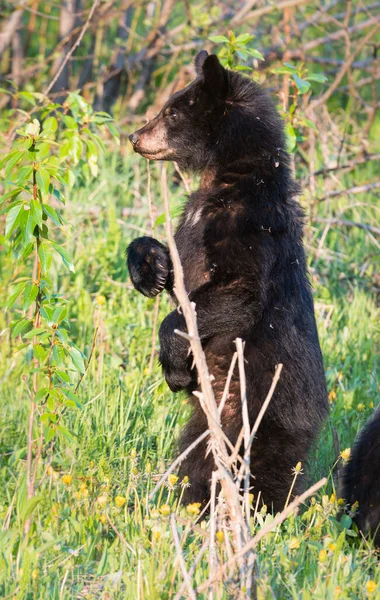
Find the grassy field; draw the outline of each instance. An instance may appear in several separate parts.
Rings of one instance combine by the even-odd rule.
[[[132,238],[150,229],[146,162],[128,153],[123,158],[115,150],[101,166],[97,180],[88,187],[73,190],[64,211],[74,227],[67,230],[67,248],[74,257],[75,273],[69,273],[57,259],[53,272],[55,291],[68,297],[71,336],[89,358],[97,330],[93,354],[78,394],[83,407],[67,412],[65,423],[73,435],[72,440],[58,438],[42,459],[40,476],[44,476],[33,507],[25,508],[25,464],[29,399],[22,373],[33,370],[31,356],[15,352],[8,328],[9,314],[1,315],[0,362],[1,397],[0,410],[0,512],[2,527],[0,542],[0,597],[19,599],[125,598],[133,600],[179,598],[183,580],[176,554],[168,513],[176,510],[180,529],[180,539],[187,567],[190,571],[204,541],[205,522],[195,528],[197,507],[186,508],[180,504],[182,484],[174,478],[150,503],[148,494],[175,454],[175,440],[189,413],[186,397],[169,393],[156,359],[151,373],[149,366],[151,351],[155,303],[136,293],[129,282],[123,250]],[[326,474],[330,481],[299,516],[289,518],[281,527],[263,539],[258,549],[257,598],[297,599],[380,598],[380,568],[373,546],[352,529],[349,517],[341,523],[336,519],[340,501],[332,479],[342,461],[335,453],[350,447],[357,433],[377,404],[376,346],[379,338],[379,315],[375,303],[379,246],[372,233],[354,226],[328,225],[322,220],[334,217],[375,226],[378,222],[378,201],[375,193],[364,196],[340,196],[329,202],[319,202],[311,220],[308,195],[300,199],[306,208],[306,243],[332,414],[310,459],[308,478],[311,483]],[[362,165],[341,178],[342,188],[376,176],[375,165]],[[159,166],[152,165],[152,194],[158,217],[163,212],[159,181]],[[4,255],[1,266],[1,295],[6,296],[14,258]],[[194,588],[208,578],[208,563],[204,554],[192,576]],[[171,182],[171,200],[174,207],[185,197],[181,185]],[[218,532],[217,555],[224,562],[228,550],[223,532]],[[274,517],[262,510],[251,523],[256,531]],[[23,534],[23,525],[33,508],[33,526],[27,538]],[[215,598],[234,598],[234,587],[217,590]],[[170,309],[167,297],[160,298],[159,319]],[[163,225],[156,226],[155,235],[163,239]],[[317,195],[324,195],[317,183]],[[74,386],[79,376],[73,372]]]

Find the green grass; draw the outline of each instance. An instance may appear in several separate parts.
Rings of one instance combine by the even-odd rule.
[[[69,273],[58,261],[52,273],[57,291],[69,299],[72,338],[89,357],[95,329],[99,328],[93,357],[79,391],[83,409],[71,410],[65,416],[65,424],[75,437],[73,442],[58,438],[51,452],[43,456],[40,473],[51,461],[51,468],[39,488],[30,535],[24,539],[26,432],[29,406],[27,390],[21,375],[32,372],[31,356],[13,354],[7,329],[8,316],[1,316],[0,375],[2,395],[0,406],[0,515],[3,525],[0,544],[0,597],[23,599],[123,598],[132,599],[172,599],[182,584],[168,517],[160,507],[169,503],[182,519],[195,521],[178,502],[181,489],[179,481],[173,491],[166,486],[151,504],[147,495],[175,453],[175,440],[189,413],[185,396],[171,394],[164,382],[157,361],[151,374],[148,367],[152,344],[152,327],[155,303],[132,291],[124,261],[124,250],[130,240],[138,234],[137,228],[149,229],[145,162],[135,157],[120,158],[115,154],[101,169],[98,181],[71,194],[65,210],[73,228],[68,231],[67,247],[73,253],[76,273]],[[301,515],[291,518],[262,541],[258,551],[258,598],[288,599],[380,598],[380,572],[373,546],[352,530],[349,519],[342,526],[337,519],[338,502],[331,496],[334,486],[331,470],[336,460],[332,435],[333,428],[338,432],[340,451],[351,446],[357,432],[370,415],[377,401],[376,348],[379,318],[375,302],[376,246],[368,233],[357,228],[331,227],[318,250],[325,225],[307,223],[307,243],[319,330],[331,400],[331,415],[310,460],[310,480],[327,475],[330,481]],[[318,207],[318,217],[326,217],[333,210],[347,209],[343,218],[377,224],[376,197],[359,198],[367,205],[348,208],[356,199],[342,197]],[[179,528],[186,563],[189,570],[203,543],[203,534],[179,522]],[[14,264],[13,257],[4,256],[0,281],[3,295]],[[158,170],[152,166],[152,191],[158,214],[162,213]],[[207,558],[202,559],[193,578],[194,587],[208,578]],[[347,177],[344,186],[371,175],[366,166]],[[252,527],[258,529],[273,516],[260,513]],[[234,598],[232,587],[217,592],[216,598]],[[164,296],[160,302],[160,319],[168,312],[169,302]],[[221,560],[225,560],[225,541],[219,541],[217,551]],[[378,588],[370,595],[366,587],[369,580],[376,581]],[[122,507],[115,505],[116,495],[127,499]],[[173,186],[172,203],[183,191]],[[61,480],[67,474],[73,477],[68,485]],[[133,216],[124,211],[133,209]]]

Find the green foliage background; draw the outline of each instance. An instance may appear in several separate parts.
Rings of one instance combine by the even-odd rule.
[[[193,529],[197,510],[179,505],[183,483],[174,479],[150,502],[147,496],[175,454],[175,440],[189,413],[186,397],[169,393],[156,362],[150,370],[155,303],[132,291],[123,252],[132,237],[151,230],[146,161],[132,154],[125,136],[145,120],[144,113],[152,103],[158,109],[165,95],[191,78],[186,69],[196,51],[205,46],[219,53],[229,68],[239,68],[271,89],[285,118],[296,174],[305,189],[301,201],[306,211],[305,238],[332,413],[308,465],[309,482],[327,474],[330,482],[301,515],[292,518],[262,541],[258,550],[257,598],[380,598],[379,558],[370,542],[362,540],[348,516],[341,522],[337,518],[339,492],[334,479],[344,460],[336,454],[349,447],[378,402],[377,352],[379,337],[377,297],[379,287],[378,168],[380,121],[378,110],[377,35],[366,42],[332,95],[318,105],[344,64],[378,22],[379,6],[342,2],[309,2],[281,10],[264,1],[265,15],[254,16],[255,6],[238,20],[240,7],[226,3],[100,3],[67,74],[71,95],[56,90],[44,96],[55,58],[58,66],[69,49],[58,39],[62,5],[28,2],[17,33],[24,43],[23,75],[17,79],[15,42],[6,49],[1,59],[3,96],[0,127],[2,188],[0,256],[1,315],[0,320],[0,481],[0,596],[7,598],[174,598],[183,585],[167,513],[176,510],[185,560],[189,571],[205,539],[201,527]],[[159,164],[151,164],[150,181],[156,237],[164,240]],[[32,461],[36,466],[35,492],[28,498],[28,423],[34,402]],[[174,216],[185,199],[183,184],[172,169],[171,198]],[[109,102],[105,89],[122,53],[119,87]],[[192,575],[194,589],[208,577],[207,550]],[[235,598],[232,583],[215,591],[215,598]],[[273,517],[262,510],[251,525],[258,530]],[[87,56],[92,56],[91,76],[78,86]],[[226,561],[226,544],[220,531],[217,550],[220,561]],[[78,3],[82,28],[92,4]],[[164,296],[158,305],[160,320],[170,308]],[[333,37],[342,27],[350,28],[351,47],[344,35]],[[16,7],[6,2],[2,15],[8,20]],[[103,110],[113,110],[114,123]]]

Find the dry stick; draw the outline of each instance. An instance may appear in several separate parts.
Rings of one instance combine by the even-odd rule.
[[[96,343],[97,336],[99,329],[99,327],[97,326],[94,333],[92,344],[90,352],[89,357],[85,366],[84,372],[81,375],[79,379],[75,388],[74,393],[76,393],[84,378],[87,372],[92,358]]]
[[[241,509],[238,491],[234,483],[231,471],[225,469],[223,465],[228,465],[228,453],[220,422],[220,417],[213,391],[204,352],[199,337],[194,306],[190,301],[185,288],[183,270],[172,230],[167,190],[166,166],[162,168],[162,188],[166,218],[165,226],[175,277],[174,291],[182,310],[186,323],[188,334],[190,338],[190,344],[197,370],[202,392],[202,399],[201,406],[205,410],[211,437],[214,460],[221,476],[221,483],[230,517],[235,548],[236,552],[243,545],[245,524]],[[244,565],[240,562],[241,575],[244,576]]]
[[[229,389],[234,370],[238,356],[237,352],[235,352],[232,358],[225,385],[225,386],[221,400],[218,408],[219,412],[221,416],[226,401],[228,398],[229,393]]]
[[[134,549],[126,540],[124,536],[121,532],[120,533],[111,519],[108,513],[106,513],[106,517],[111,527],[121,541],[127,548],[132,554],[136,554]]]
[[[367,224],[346,220],[341,219],[334,217],[330,219],[317,217],[313,217],[313,222],[322,223],[328,223],[331,225],[335,225],[347,227],[356,227],[372,233],[380,236],[380,228],[371,226]]]
[[[196,600],[196,596],[191,584],[191,580],[188,572],[187,571],[181,547],[176,524],[175,514],[173,512],[170,517],[170,522],[174,540],[177,552],[177,556],[183,575],[189,595],[191,599]]]
[[[151,351],[148,369],[148,374],[152,374],[153,369],[155,352],[156,346],[156,340],[158,320],[159,309],[160,299],[160,295],[157,295],[155,301],[154,315],[153,322],[152,332]],[[155,220],[154,217],[154,209],[152,200],[151,189],[151,175],[150,162],[148,159],[147,164],[147,191],[151,234],[153,234]]]
[[[216,517],[215,513],[216,507],[216,487],[218,476],[218,472],[215,470],[212,474],[211,487],[211,502],[210,521],[209,554],[209,571],[211,580],[214,577],[218,564],[215,547],[216,521]],[[213,586],[210,586],[210,600],[212,600],[213,594]]]
[[[169,476],[176,468],[188,455],[191,451],[209,435],[210,430],[208,429],[200,435],[193,443],[188,446],[184,452],[182,452],[180,456],[173,462],[168,470],[162,476],[149,496],[150,501],[154,496],[161,486]]]
[[[244,350],[243,343],[241,338],[237,338],[235,341],[238,355],[238,362],[241,394],[244,442],[244,465],[245,469],[244,488],[244,497],[245,515],[247,527],[249,531],[250,523],[250,510],[249,499],[250,477],[250,450],[249,446],[250,438],[250,427],[247,402],[246,381],[244,363]]]
[[[207,535],[207,538],[203,544],[192,566],[188,572],[189,576],[189,578],[191,578],[195,572],[196,568],[198,565],[208,547],[209,543],[209,539]],[[181,600],[182,598],[187,585],[186,581],[184,581],[178,592],[174,598],[174,600]]]
[[[236,13],[236,15],[232,18],[230,22],[230,26],[243,23],[243,21],[250,20],[253,18],[258,18],[270,13],[274,11],[281,11],[287,8],[298,6],[304,4],[308,3],[308,0],[285,0],[266,6],[257,9],[251,12],[249,12],[251,8],[255,5],[257,0],[249,0],[242,9]]]
[[[374,189],[380,188],[380,181],[376,181],[376,182],[359,186],[355,186],[341,190],[333,191],[328,193],[324,196],[315,200],[315,203],[321,202],[346,194],[356,194],[373,190]]]
[[[319,489],[327,483],[327,479],[324,477],[299,496],[294,499],[288,506],[288,507],[276,516],[271,522],[266,525],[238,552],[226,563],[222,566],[213,581],[208,580],[203,583],[197,588],[197,592],[200,593],[209,587],[214,582],[221,579],[228,568],[235,564],[235,562],[244,556],[248,552],[254,549],[258,542],[276,527],[282,523],[289,516],[309,497],[313,495]]]
[[[259,412],[252,429],[250,437],[244,457],[244,461],[241,466],[240,471],[237,478],[237,485],[240,486],[241,479],[243,475],[244,469],[246,462],[246,455],[250,453],[252,444],[256,435],[262,420],[272,398],[281,374],[283,366],[281,363],[276,366],[274,376],[269,391],[265,400]]]

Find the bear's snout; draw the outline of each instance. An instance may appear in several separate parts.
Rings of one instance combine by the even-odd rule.
[[[139,136],[137,132],[134,132],[128,136],[131,143],[133,147],[134,149],[139,139]]]

